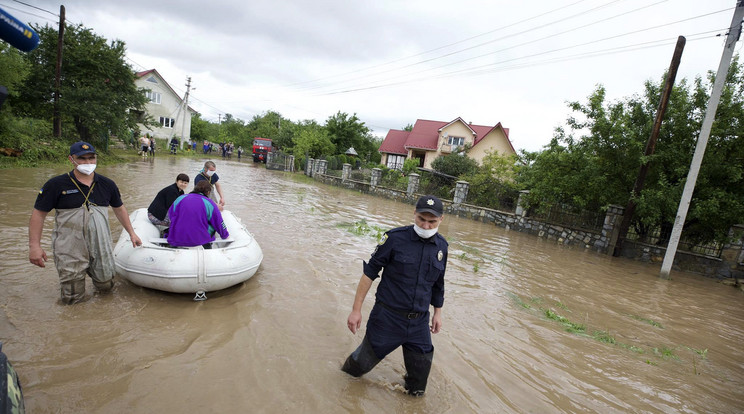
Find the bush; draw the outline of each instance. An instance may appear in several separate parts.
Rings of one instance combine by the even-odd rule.
[[[471,174],[477,171],[479,167],[476,161],[466,156],[457,154],[449,154],[436,158],[432,163],[432,168],[441,173],[456,177],[459,177],[466,174]]]

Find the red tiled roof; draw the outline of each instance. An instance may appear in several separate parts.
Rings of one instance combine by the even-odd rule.
[[[398,130],[390,130],[378,150],[382,153],[388,153],[405,155],[410,148],[430,150],[436,151],[440,130],[445,127],[457,122],[461,122],[474,132],[474,141],[473,146],[477,145],[487,135],[492,131],[496,129],[502,129],[512,150],[514,149],[509,139],[509,128],[503,128],[500,122],[494,126],[473,125],[466,122],[459,117],[449,122],[425,120],[418,119],[410,132]]]
[[[379,153],[387,153],[394,154],[407,155],[407,151],[405,145],[407,139],[409,135],[409,131],[395,130],[390,129],[386,137],[383,141],[379,149]]]
[[[425,120],[417,120],[405,144],[406,149],[411,148],[433,150],[437,150],[437,143],[439,135],[439,129],[446,125],[446,122]]]

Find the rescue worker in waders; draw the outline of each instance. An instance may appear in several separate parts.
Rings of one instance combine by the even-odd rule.
[[[75,169],[67,173],[54,177],[45,183],[37,197],[29,224],[29,259],[31,263],[44,268],[47,256],[41,245],[42,230],[45,218],[52,209],[56,210],[52,241],[54,260],[60,280],[62,302],[68,304],[85,301],[85,275],[90,276],[96,289],[102,293],[112,290],[115,269],[112,247],[112,239],[108,221],[108,207],[111,206],[117,219],[128,234],[134,247],[143,244],[133,229],[126,209],[123,204],[119,190],[113,180],[94,172],[97,160],[95,148],[87,142],[77,142],[71,146],[69,158]]]
[[[369,261],[364,263],[362,276],[358,284],[352,310],[347,319],[347,328],[355,334],[362,324],[361,310],[363,302],[373,282],[378,276],[380,270],[384,268],[375,296],[375,304],[370,313],[366,327],[366,333],[360,345],[345,361],[342,370],[350,375],[358,377],[370,371],[387,355],[401,346],[406,370],[405,388],[409,395],[418,396],[424,395],[433,359],[434,349],[430,334],[439,332],[442,326],[441,311],[444,300],[444,277],[446,268],[448,245],[444,237],[438,234],[438,227],[442,220],[443,208],[441,200],[433,196],[424,196],[418,200],[414,213],[414,224],[390,230],[383,235]],[[434,307],[430,325],[430,306]]]

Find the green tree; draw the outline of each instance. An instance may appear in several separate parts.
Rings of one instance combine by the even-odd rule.
[[[340,153],[343,153],[351,147],[354,147],[358,154],[362,157],[361,149],[368,149],[367,136],[370,131],[358,117],[354,113],[351,117],[346,113],[339,112],[328,118],[325,125],[328,134],[332,142]]]
[[[137,121],[135,112],[129,110],[144,111],[146,100],[144,93],[137,89],[134,83],[135,77],[131,68],[125,61],[125,43],[119,40],[109,41],[81,25],[72,25],[65,28],[62,69],[60,89],[60,110],[63,122],[74,126],[73,138],[106,144],[111,131],[118,131],[135,128]],[[39,47],[26,55],[30,64],[30,72],[19,97],[16,111],[24,116],[51,120],[53,112],[53,100],[56,57],[57,31],[49,26],[41,27],[37,25],[33,28],[38,32],[40,39]]]
[[[586,105],[575,102],[568,104],[575,113],[567,119],[568,130],[559,128],[548,146],[538,153],[523,153],[525,165],[520,171],[518,183],[531,191],[528,199],[531,205],[562,203],[596,211],[610,204],[627,205],[641,162],[650,161],[650,166],[643,191],[637,197],[638,206],[632,223],[641,235],[653,228],[669,229],[674,220],[707,103],[713,78],[710,73],[706,81],[697,77],[692,88],[684,78],[674,87],[653,155],[645,159],[643,153],[654,121],[663,83],[645,82],[644,93],[607,104],[604,87],[599,86],[590,96]],[[731,225],[738,223],[744,215],[744,77],[737,58],[729,72],[684,228],[684,237],[694,241],[724,240]]]
[[[330,155],[334,154],[336,147],[331,141],[325,129],[313,120],[309,121],[303,121],[300,125],[300,129],[298,133],[295,137],[295,145],[291,152],[296,156],[303,156],[307,155],[312,158],[317,158],[324,155]]]

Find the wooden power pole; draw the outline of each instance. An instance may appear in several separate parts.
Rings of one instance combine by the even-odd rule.
[[[649,157],[654,153],[663,118],[665,114],[673,87],[683,51],[686,41],[685,37],[679,36],[667,76],[652,130],[646,147],[643,161],[633,189],[624,212],[622,221],[619,228],[618,239],[613,255],[619,256],[622,248],[622,244],[627,235],[637,204],[636,200],[641,194],[650,165]]]
[[[60,5],[59,24],[58,35],[57,54],[55,76],[55,90],[53,100],[53,136],[56,138],[61,138],[62,127],[59,102],[60,98],[61,70],[62,63],[63,45],[65,21],[65,9],[63,5]]]

